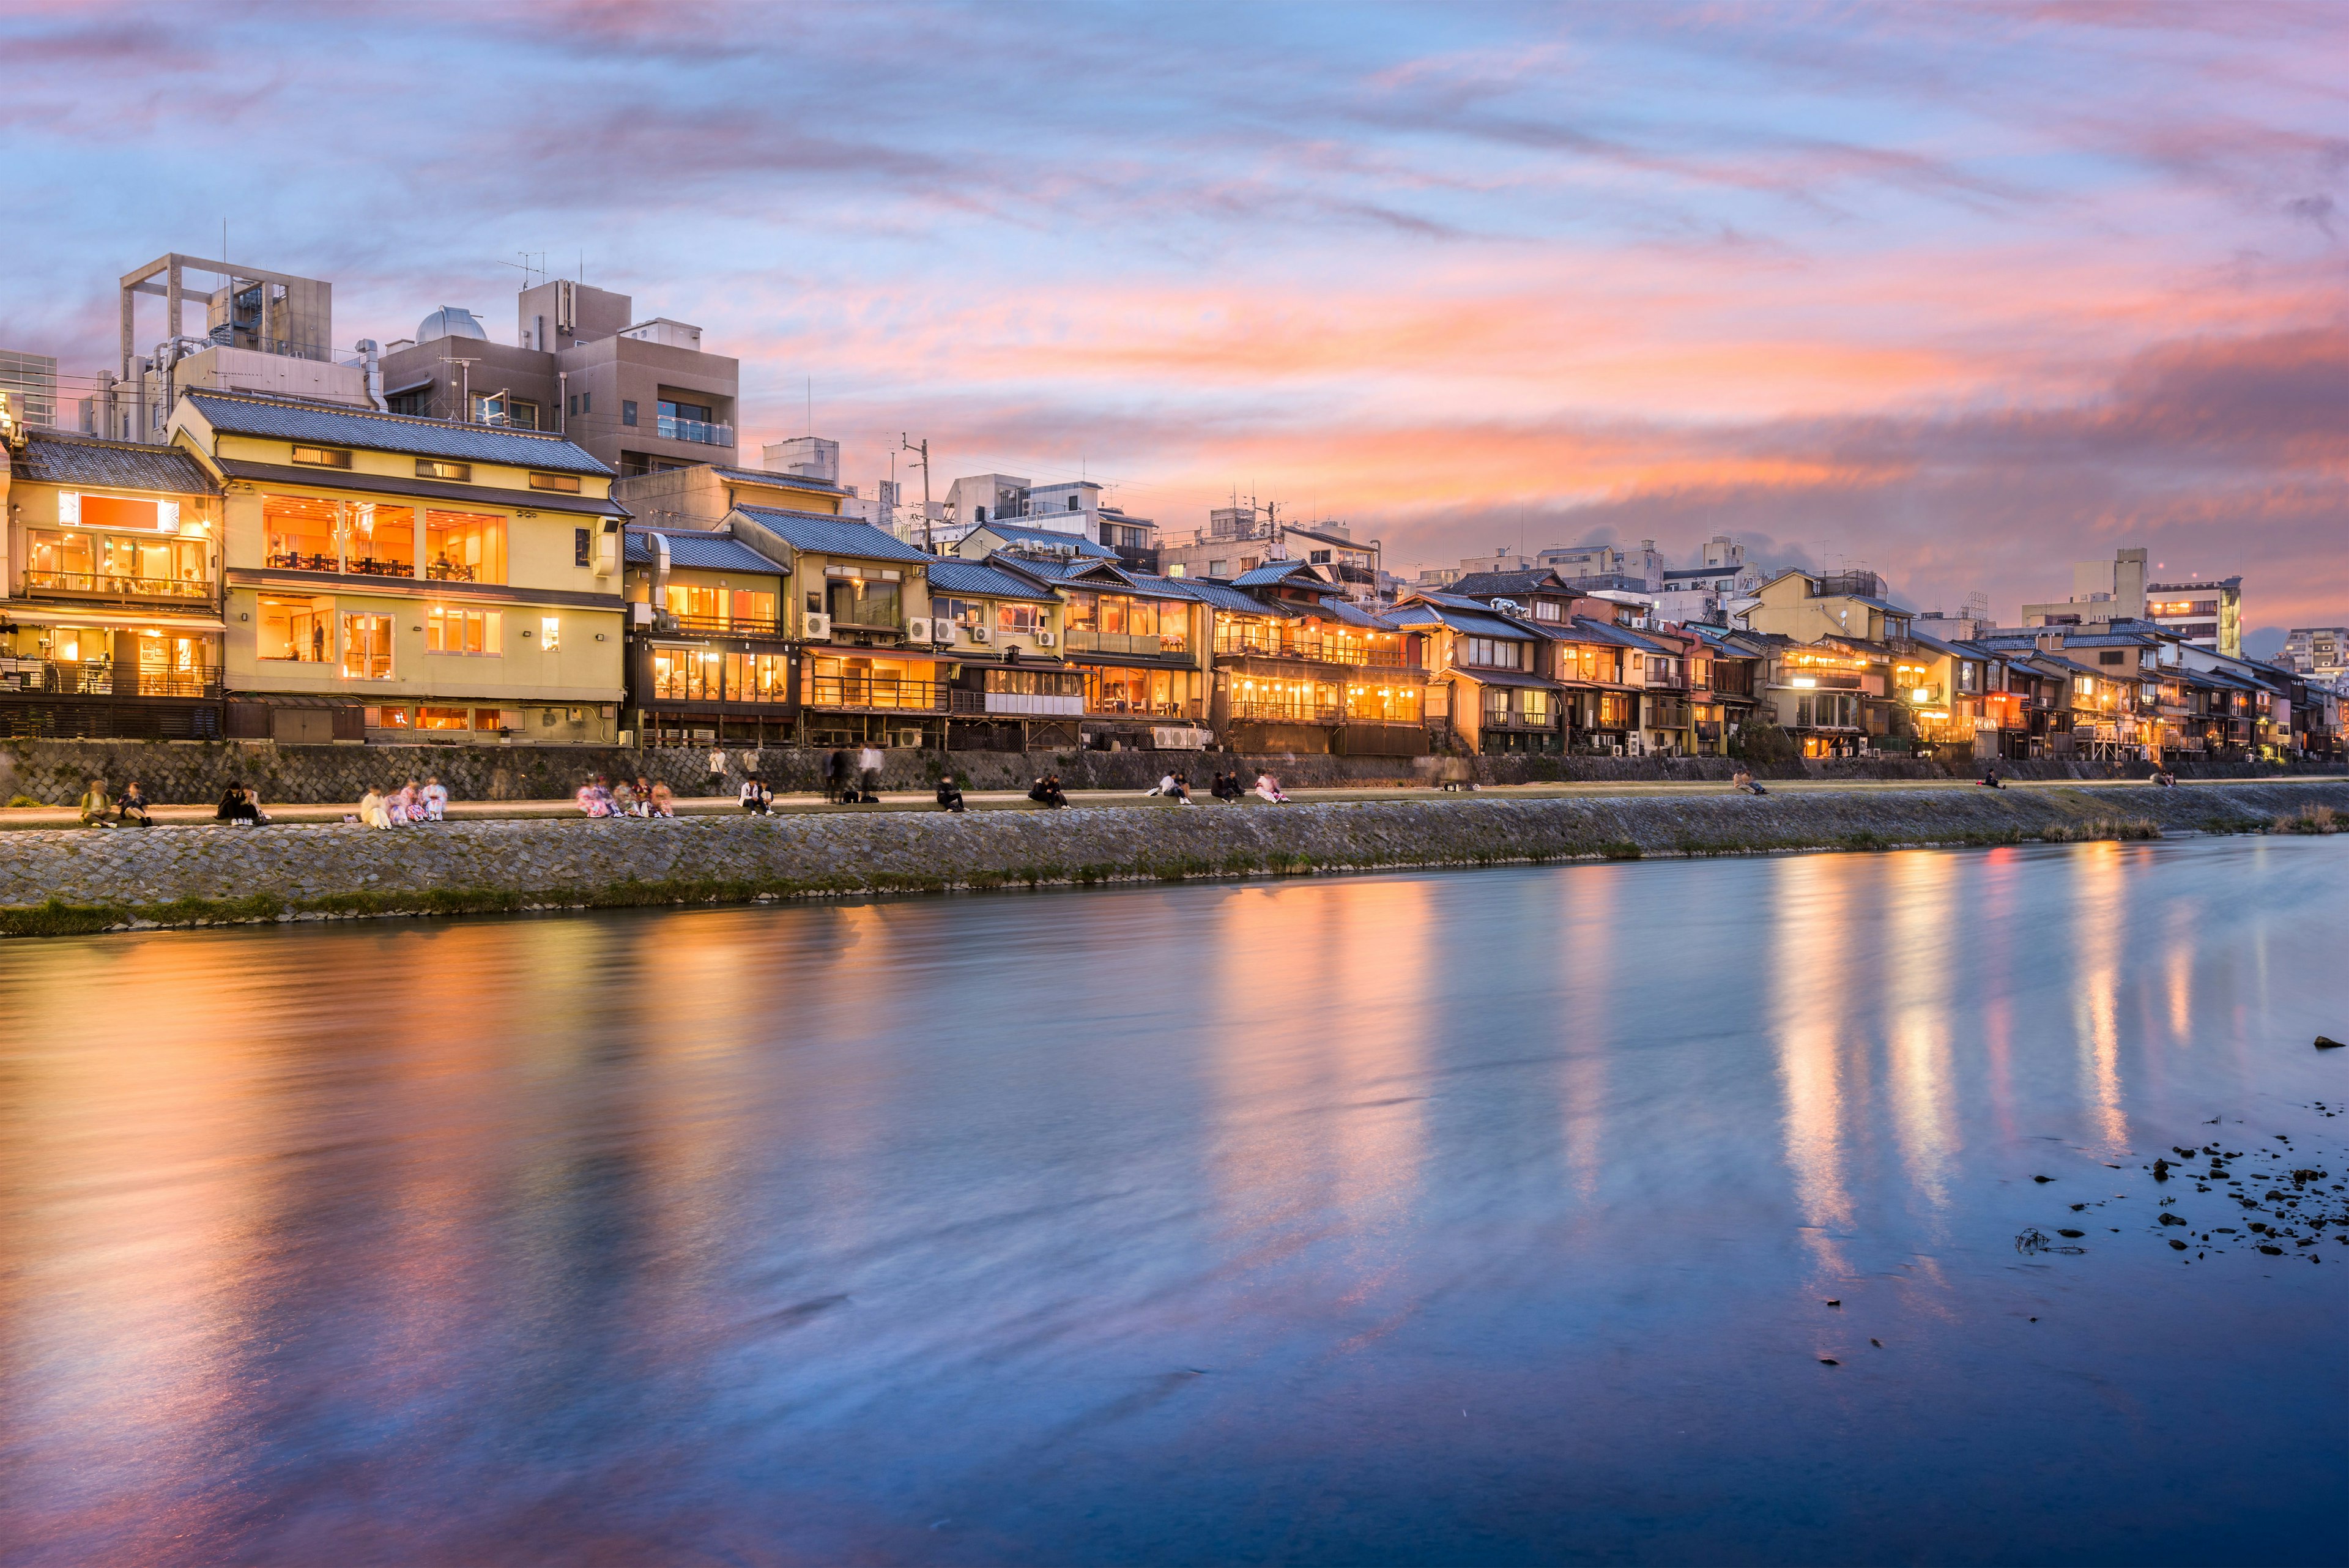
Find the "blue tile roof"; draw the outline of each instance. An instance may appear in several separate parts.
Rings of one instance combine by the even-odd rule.
[[[1222,581],[1185,577],[1180,580],[1188,589],[1193,597],[1212,607],[1230,613],[1277,617],[1290,613],[1287,609],[1267,604]]]
[[[693,569],[756,573],[772,576],[784,575],[789,569],[729,535],[688,530],[659,530],[668,544],[672,566]],[[629,529],[626,537],[625,556],[627,562],[648,565],[657,562],[657,552],[647,530]]]
[[[1239,587],[1274,586],[1292,580],[1300,573],[1316,587],[1326,585],[1326,580],[1305,563],[1285,560],[1265,564],[1242,574],[1232,581]]]
[[[1047,589],[1009,573],[984,565],[954,558],[937,558],[929,564],[927,577],[932,593],[1018,598],[1053,602],[1057,597]]]
[[[720,464],[711,464],[712,471],[720,477],[742,482],[774,485],[779,487],[845,495],[845,486],[810,476]]]
[[[781,537],[796,549],[823,554],[911,562],[931,565],[940,559],[905,544],[872,524],[856,519],[742,504],[736,512]]]
[[[557,472],[610,476],[615,472],[563,436],[326,405],[313,402],[192,389],[181,395],[217,432],[511,465]]]
[[[217,493],[219,488],[199,462],[182,448],[63,434],[45,430],[33,430],[23,451],[14,456],[11,465],[17,479],[104,489],[202,495]]]
[[[973,526],[972,533],[984,529],[1003,539],[1040,542],[1071,548],[1081,556],[1115,559],[1115,552],[1093,542],[1078,534],[1040,529],[991,521]]]

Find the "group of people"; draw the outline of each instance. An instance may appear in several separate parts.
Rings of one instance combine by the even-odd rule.
[[[398,787],[380,791],[370,785],[359,800],[356,820],[366,826],[382,829],[445,820],[450,793],[437,775],[429,775],[421,786],[412,776]]]
[[[1212,797],[1228,804],[1237,804],[1249,793],[1271,804],[1288,804],[1290,799],[1275,776],[1267,772],[1260,772],[1251,787],[1244,786],[1240,774],[1237,770],[1217,772],[1211,782],[1210,791]],[[1168,797],[1182,805],[1193,805],[1185,773],[1175,771],[1165,774],[1155,787],[1143,793],[1146,796]]]
[[[827,800],[839,804],[879,804],[878,791],[884,762],[883,752],[868,744],[853,755],[844,749],[836,749],[826,756],[823,772]]]
[[[574,798],[583,814],[590,819],[606,821],[630,817],[644,819],[671,818],[676,815],[673,794],[666,783],[654,783],[640,775],[632,781],[624,776],[616,784],[596,774],[583,784]]]
[[[79,803],[80,823],[86,826],[111,827],[134,824],[143,827],[152,826],[148,802],[138,781],[131,780],[119,801],[109,798],[103,779],[88,780],[88,787]]]

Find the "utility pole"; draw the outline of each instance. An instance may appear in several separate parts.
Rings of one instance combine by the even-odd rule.
[[[471,423],[470,389],[470,367],[478,358],[469,358],[442,357],[440,363],[454,364],[460,368],[460,386],[457,421]]]
[[[927,439],[918,444],[910,442],[906,432],[901,431],[901,451],[918,453],[924,477],[923,513],[925,553],[936,555],[931,504],[930,468]]]

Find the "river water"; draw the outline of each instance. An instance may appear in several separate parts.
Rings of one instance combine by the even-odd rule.
[[[2349,1054],[2311,1050],[2319,1031],[2349,1038],[2349,839],[2246,839],[1566,867],[802,907],[163,933],[0,947],[0,1561],[11,1564],[1466,1563],[2319,1563],[2343,1560],[2349,1418],[2349,1245],[2296,1245],[2344,1176]],[[2208,1144],[2242,1186],[2147,1174],[2155,1153]],[[2293,1166],[2323,1168],[2299,1211],[2264,1196]],[[2286,1213],[2297,1230],[2271,1255],[2243,1226]],[[2076,1252],[2017,1251],[2026,1229]]]

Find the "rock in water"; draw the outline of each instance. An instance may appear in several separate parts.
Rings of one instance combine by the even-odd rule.
[[[2314,1048],[2318,1050],[2339,1049],[2349,1044],[2321,1034],[2314,1039]]]

